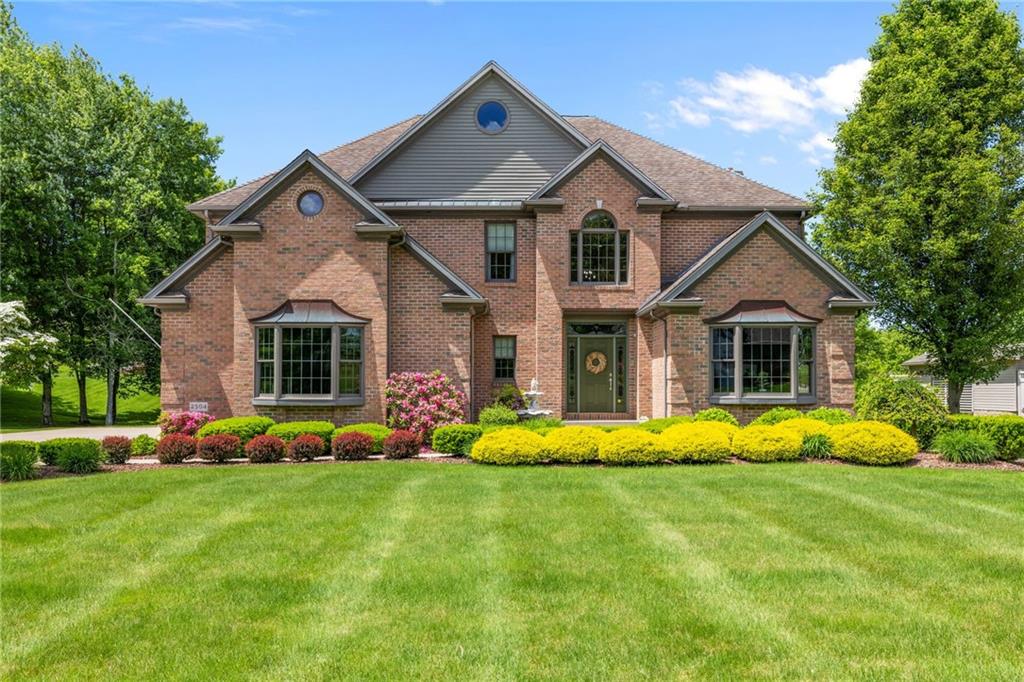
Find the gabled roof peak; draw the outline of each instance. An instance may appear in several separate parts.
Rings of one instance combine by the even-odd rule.
[[[633,164],[623,157],[609,144],[604,140],[599,138],[589,146],[575,159],[529,197],[529,200],[538,200],[559,187],[596,155],[602,153],[617,165],[628,175],[633,178],[636,182],[650,191],[652,196],[669,202],[673,198],[662,188]]]

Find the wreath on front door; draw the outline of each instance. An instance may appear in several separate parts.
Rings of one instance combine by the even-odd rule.
[[[593,374],[601,374],[607,366],[607,358],[605,354],[599,351],[593,351],[586,356],[585,361],[585,367],[587,371]]]

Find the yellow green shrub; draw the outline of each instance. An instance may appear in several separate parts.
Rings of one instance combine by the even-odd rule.
[[[777,428],[788,429],[800,435],[802,439],[801,456],[810,459],[822,459],[831,456],[832,446],[830,435],[831,425],[822,420],[807,418],[797,418],[784,421],[777,424]]]
[[[574,426],[553,429],[545,435],[542,449],[541,458],[556,462],[564,462],[575,463],[593,461],[598,460],[599,445],[605,435],[604,431],[596,427]]]
[[[606,433],[600,441],[598,457],[601,462],[608,464],[649,464],[661,462],[669,459],[670,453],[663,447],[660,436],[637,428],[623,428]]]
[[[660,436],[662,447],[668,451],[671,460],[681,462],[714,462],[724,460],[731,455],[730,433],[727,429],[717,428],[729,425],[718,422],[695,422],[686,424],[679,424],[664,431]],[[739,429],[729,427],[734,431]]]
[[[733,452],[739,457],[748,461],[765,462],[795,460],[800,458],[803,438],[795,429],[780,428],[781,425],[772,426],[754,425],[745,428],[736,433],[732,442]]]
[[[540,461],[544,438],[536,433],[520,428],[513,427],[490,432],[483,435],[473,446],[470,452],[470,457],[476,462],[501,465],[532,464]]]
[[[864,421],[834,426],[830,432],[834,456],[842,460],[854,463],[874,465],[887,465],[904,463],[914,458],[918,452],[918,443],[912,436],[892,425],[874,421]]]
[[[662,432],[663,435],[671,432],[675,429],[687,429],[688,427],[699,426],[703,428],[716,430],[725,436],[730,443],[735,435],[741,428],[732,424],[720,421],[696,421],[689,424],[680,424],[670,427]]]

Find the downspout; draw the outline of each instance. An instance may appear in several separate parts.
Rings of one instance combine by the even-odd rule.
[[[668,327],[667,318],[660,318],[663,323],[663,417],[669,417],[669,402],[668,359],[669,352],[668,343]],[[653,322],[659,321],[655,314],[655,308],[652,308],[648,313]]]

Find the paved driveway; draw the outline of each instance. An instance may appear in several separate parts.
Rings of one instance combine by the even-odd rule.
[[[98,440],[111,435],[120,435],[132,438],[142,434],[158,437],[160,428],[156,426],[82,426],[76,427],[43,429],[32,431],[24,431],[0,434],[0,442],[8,440],[18,440],[41,441],[63,437],[82,437],[93,438]]]

